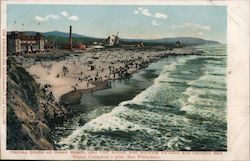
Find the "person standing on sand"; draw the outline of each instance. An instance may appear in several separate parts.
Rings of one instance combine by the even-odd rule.
[[[67,75],[65,74],[69,72],[69,71],[67,67],[65,66],[63,66],[63,72],[65,77]]]
[[[75,92],[77,88],[75,88],[79,85],[76,83],[73,87],[73,85],[70,87],[74,88],[74,90]]]
[[[100,75],[99,80],[100,81],[102,82],[102,77]]]
[[[111,66],[109,66],[109,74],[111,74]]]

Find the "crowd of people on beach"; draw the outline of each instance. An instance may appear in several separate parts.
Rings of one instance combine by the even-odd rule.
[[[35,61],[31,64],[27,65],[27,69],[32,75],[36,75],[35,79],[37,79],[39,83],[44,84],[48,83],[54,86],[52,90],[53,95],[59,87],[63,91],[71,90],[75,91],[81,89],[87,89],[96,87],[103,84],[105,82],[107,87],[111,87],[111,80],[118,79],[129,79],[133,73],[137,72],[141,69],[145,68],[151,63],[163,57],[166,57],[170,55],[176,55],[195,54],[195,50],[170,50],[162,51],[152,50],[138,51],[119,49],[120,50],[115,49],[113,50],[90,51],[82,54],[75,54],[63,57],[64,59],[60,58],[60,60],[39,60],[40,66]],[[44,74],[42,73],[44,70]]]

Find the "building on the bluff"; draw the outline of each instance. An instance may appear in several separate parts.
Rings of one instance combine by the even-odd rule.
[[[41,33],[37,33],[21,32],[13,31],[7,34],[7,49],[8,53],[12,53],[17,54],[23,53],[42,52],[44,51],[44,47],[45,43],[44,37]]]

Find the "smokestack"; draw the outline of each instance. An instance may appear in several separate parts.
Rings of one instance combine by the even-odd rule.
[[[72,26],[70,26],[70,33],[69,38],[70,50],[72,49]]]

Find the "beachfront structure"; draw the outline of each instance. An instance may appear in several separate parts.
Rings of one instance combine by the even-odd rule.
[[[55,41],[51,40],[45,39],[44,48],[46,51],[50,50],[54,50],[56,47],[57,46]]]
[[[61,44],[61,48],[60,46],[61,49],[74,50],[72,49],[77,50],[85,50],[87,47],[87,45],[83,43],[79,42],[80,43],[73,43],[72,34],[72,26],[70,26],[69,37],[69,42],[65,44]]]
[[[119,40],[118,33],[119,33],[118,31],[116,35],[112,35],[110,36],[106,39],[104,41],[105,46],[115,46],[119,45]]]
[[[81,43],[75,43],[71,44],[67,43],[68,44],[61,44],[60,49],[72,50],[76,50],[74,49],[79,50],[85,50],[87,48],[87,44]]]
[[[176,44],[176,46],[180,46],[181,45],[180,41],[177,41]]]
[[[23,32],[13,31],[7,34],[7,51],[10,53],[17,53],[15,54],[22,53],[39,52],[44,51],[44,47],[45,41],[43,36],[42,33],[35,32],[37,33],[31,32]]]
[[[77,44],[73,44],[72,47],[74,49],[85,50],[87,47],[87,45],[83,43],[75,43]]]
[[[144,43],[142,42],[141,42],[137,44],[137,47],[144,47]]]
[[[101,49],[105,47],[100,43],[96,42],[93,42],[89,47],[93,49]]]
[[[69,45],[70,45],[69,49],[71,50],[73,46],[72,43],[72,26],[70,26],[69,40]]]

